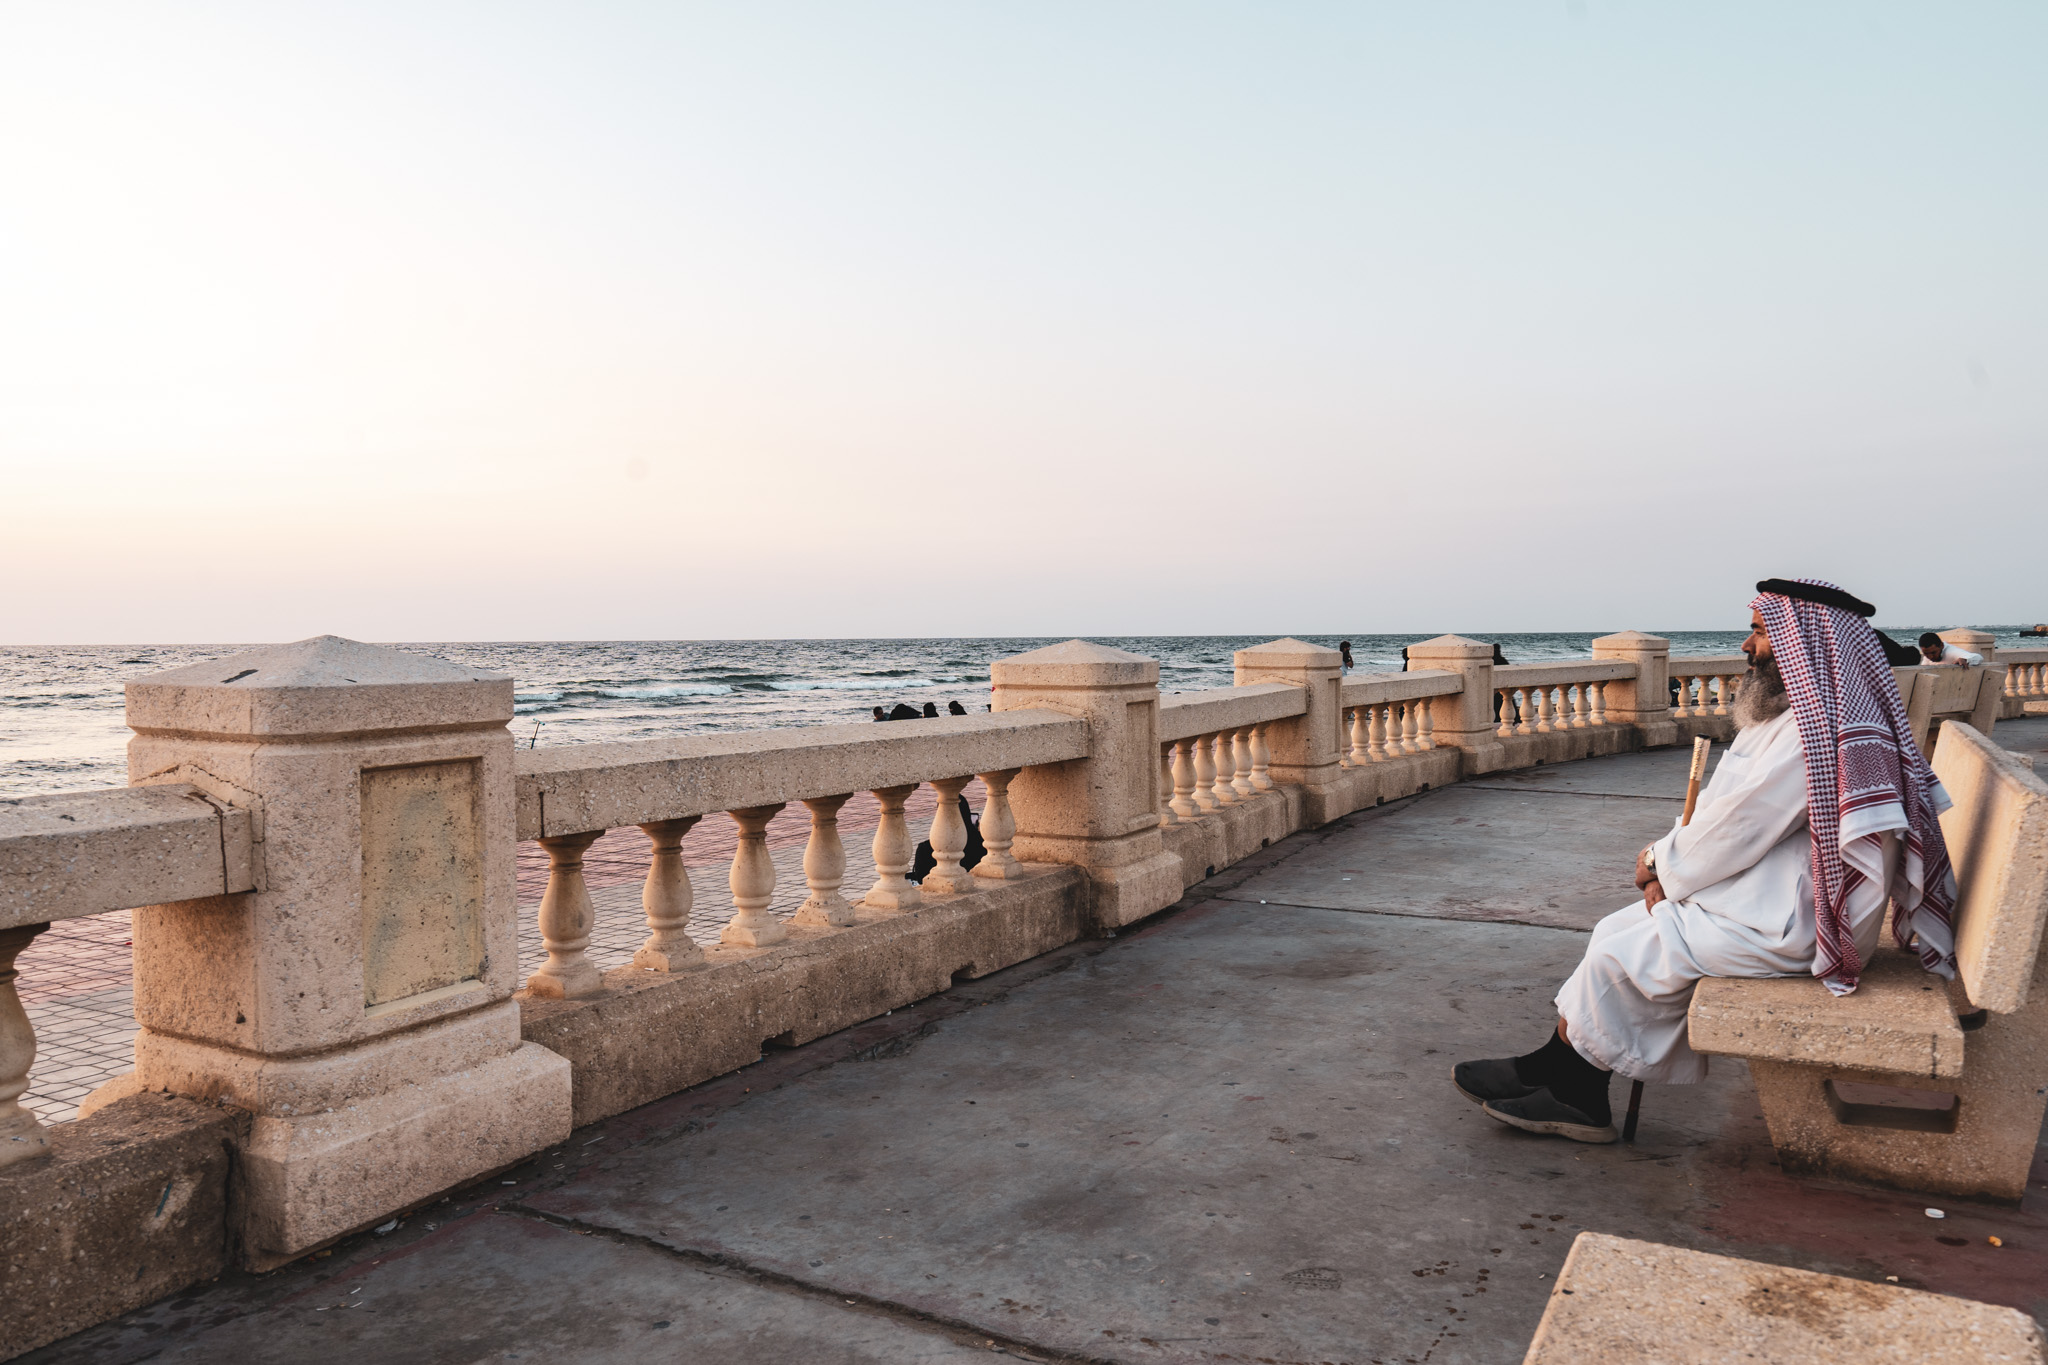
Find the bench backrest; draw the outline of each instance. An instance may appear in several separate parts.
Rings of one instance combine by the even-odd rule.
[[[1924,754],[1932,754],[1936,721],[1962,720],[1988,735],[1994,726],[2003,692],[2007,669],[2002,665],[1962,668],[1951,665],[1921,665],[1893,669],[1913,734]]]
[[[1959,972],[1974,1006],[2000,1013],[2014,1012],[2027,1002],[2048,912],[2048,788],[2033,772],[1966,722],[1952,721],[1942,727],[1932,767],[1955,804],[1940,819],[1958,883],[1956,953]]]

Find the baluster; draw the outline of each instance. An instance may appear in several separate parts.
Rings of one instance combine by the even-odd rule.
[[[1504,737],[1513,734],[1515,726],[1515,715],[1513,689],[1495,688],[1498,707],[1498,714],[1496,732],[1497,736]]]
[[[1355,766],[1351,753],[1349,737],[1356,725],[1356,708],[1340,708],[1339,746],[1338,763],[1341,770]]]
[[[640,824],[651,845],[651,858],[642,893],[643,910],[651,932],[631,960],[633,967],[670,974],[707,965],[702,948],[687,934],[687,924],[693,908],[693,891],[680,849],[683,837],[702,817],[694,816]]]
[[[1733,677],[1724,674],[1716,677],[1716,702],[1713,713],[1718,716],[1726,716],[1731,714],[1732,687]]]
[[[1411,699],[1402,704],[1403,727],[1402,734],[1402,752],[1406,754],[1421,753],[1419,704],[1417,700]]]
[[[598,830],[538,839],[550,858],[549,879],[538,910],[538,922],[548,959],[528,978],[527,991],[536,998],[565,999],[591,995],[602,988],[602,974],[584,957],[594,924],[594,911],[582,871],[584,851],[606,831]]]
[[[1249,728],[1240,728],[1232,734],[1232,745],[1234,768],[1233,788],[1241,799],[1249,799],[1258,794],[1258,790],[1253,783],[1250,732]]]
[[[1215,772],[1212,790],[1214,799],[1219,807],[1226,807],[1239,803],[1232,785],[1235,769],[1234,759],[1230,751],[1229,732],[1219,731],[1209,738],[1214,750],[1213,764]]]
[[[1582,694],[1588,698],[1589,714],[1589,725],[1596,727],[1606,725],[1605,698],[1607,683],[1602,680],[1582,685]]]
[[[1372,717],[1376,707],[1360,706],[1353,709],[1349,740],[1349,760],[1352,767],[1359,767],[1373,761],[1371,738]]]
[[[1195,787],[1192,796],[1204,813],[1219,809],[1221,804],[1217,800],[1214,793],[1216,769],[1208,736],[1200,736],[1192,740],[1194,761]]]
[[[1538,717],[1538,705],[1534,688],[1519,688],[1517,692],[1520,719],[1516,733],[1525,735],[1535,733],[1535,728]]]
[[[1273,791],[1275,785],[1269,774],[1270,751],[1266,741],[1266,726],[1260,725],[1251,729],[1252,779],[1254,787],[1261,791]]]
[[[1160,811],[1159,826],[1165,827],[1176,823],[1176,817],[1172,805],[1174,790],[1173,763],[1174,745],[1170,742],[1161,744],[1158,796]]]
[[[977,774],[987,789],[987,797],[979,819],[979,829],[985,848],[984,855],[972,870],[972,875],[993,880],[1015,879],[1023,875],[1023,868],[1011,853],[1016,827],[1008,796],[1009,783],[1022,769],[1011,769]]]
[[[1390,722],[1390,708],[1382,704],[1370,707],[1370,732],[1369,759],[1373,762],[1385,761],[1390,755],[1387,741]]]
[[[742,947],[765,947],[787,939],[787,929],[783,922],[768,912],[775,883],[775,868],[765,843],[765,828],[786,802],[727,812],[739,828],[738,841],[728,880],[735,912],[721,933],[720,943]]]
[[[971,877],[960,865],[967,845],[967,828],[959,810],[961,791],[972,780],[971,776],[933,779],[931,784],[937,795],[937,805],[929,835],[935,865],[926,874],[922,882],[923,894],[927,896],[956,894],[974,889]]]
[[[47,1133],[33,1112],[19,1103],[28,1086],[29,1074],[36,1052],[36,1035],[18,996],[16,960],[36,936],[49,927],[47,922],[0,929],[0,1168],[41,1154],[48,1150]]]
[[[842,895],[847,855],[838,829],[838,815],[851,794],[803,799],[812,820],[802,865],[809,894],[790,921],[806,927],[846,927],[856,923],[856,909]]]
[[[1173,780],[1174,784],[1172,806],[1175,815],[1184,822],[1195,821],[1205,808],[1196,798],[1198,783],[1198,761],[1193,740],[1184,739],[1174,743]]]
[[[1536,722],[1534,728],[1536,733],[1549,733],[1558,728],[1553,723],[1554,713],[1552,701],[1552,688],[1548,685],[1535,689],[1531,695],[1535,705]]]
[[[880,821],[872,845],[872,851],[877,870],[877,880],[863,898],[863,905],[870,909],[891,912],[907,911],[919,905],[920,893],[918,885],[909,881],[906,875],[913,865],[915,851],[904,817],[904,803],[920,784],[913,783],[873,791],[881,809]]]
[[[1419,717],[1418,751],[1428,751],[1434,749],[1433,732],[1433,708],[1430,698],[1418,699],[1415,703]]]

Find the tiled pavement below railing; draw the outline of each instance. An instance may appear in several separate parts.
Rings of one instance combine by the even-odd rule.
[[[134,1034],[130,911],[55,922],[18,960],[18,990],[37,1037],[37,1055],[23,1103],[46,1123],[68,1122],[91,1090],[132,1067]],[[639,894],[649,861],[647,838],[630,827],[609,832],[585,852],[585,876],[597,914],[588,956],[601,971],[627,965],[648,934]],[[725,877],[736,847],[736,826],[722,814],[704,818],[685,838],[683,846],[696,901],[687,932],[700,943],[715,943],[732,910]],[[768,844],[776,869],[776,889],[769,912],[786,919],[807,897],[801,862],[810,824],[806,808],[793,802],[768,827]],[[839,824],[847,852],[844,894],[856,900],[877,876],[869,840],[880,819],[874,797],[861,792],[842,809]],[[545,960],[535,915],[547,878],[547,855],[536,843],[517,846],[521,979]],[[926,785],[906,805],[906,821],[921,840],[936,806],[933,790]],[[978,814],[984,790],[977,780],[964,793]]]

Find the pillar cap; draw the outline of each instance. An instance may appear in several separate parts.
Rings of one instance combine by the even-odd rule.
[[[133,730],[221,736],[296,738],[501,725],[513,716],[513,680],[507,675],[459,665],[433,657],[325,635],[289,644],[261,647],[211,661],[150,675],[125,684],[126,719]]]
[[[1595,651],[1603,649],[1636,652],[1669,652],[1671,640],[1634,630],[1628,630],[1593,639],[1592,646]]]
[[[1412,665],[1417,658],[1446,659],[1492,659],[1496,647],[1493,643],[1453,634],[1448,634],[1408,646],[1408,658]]]
[[[1341,667],[1341,656],[1337,650],[1313,644],[1291,637],[1287,637],[1237,651],[1233,655],[1234,664],[1238,669],[1279,668],[1304,668],[1337,669]]]
[[[1158,660],[1109,646],[1074,639],[994,661],[991,665],[991,682],[994,687],[1012,686],[1086,688],[1150,685],[1156,686],[1159,676]]]

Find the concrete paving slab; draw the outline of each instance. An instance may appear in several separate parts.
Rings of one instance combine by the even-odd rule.
[[[609,1228],[1022,1338],[1055,1351],[1123,1360],[1501,1360],[1528,1340],[1573,1233],[1585,1225],[1669,1240],[1697,1222],[1700,1201],[1681,1160],[1709,1140],[1744,1078],[1731,1066],[1705,1086],[1658,1095],[1638,1148],[1585,1148],[1532,1138],[1490,1122],[1447,1081],[1454,1060],[1539,1042],[1550,1013],[1546,992],[1577,960],[1582,936],[1545,929],[1213,903],[945,1027],[886,1060],[832,1068],[525,1202],[582,1227]]]
[[[1628,796],[1683,800],[1691,758],[1691,747],[1689,743],[1654,750],[1614,755],[1490,774],[1460,785],[1465,787],[1509,790],[1570,792],[1585,795]],[[1728,745],[1715,742],[1710,760],[1709,773]]]
[[[580,1232],[486,1208],[440,1227],[422,1239],[358,1263],[312,1271],[251,1313],[211,1313],[196,1296],[173,1299],[123,1321],[118,1332],[100,1328],[33,1356],[36,1360],[118,1365],[140,1360],[248,1365],[442,1365],[519,1360],[605,1365],[687,1362],[691,1365],[745,1365],[798,1360],[826,1365],[940,1365],[989,1359],[988,1344],[805,1291],[764,1283],[741,1272],[685,1262],[658,1248]]]
[[[1642,847],[1667,831],[1682,810],[1684,771],[1679,768],[1680,799],[1454,786],[1345,818],[1326,830],[1293,837],[1290,856],[1244,879],[1221,896],[1245,902],[1458,919],[1514,922],[1588,931],[1602,917],[1639,899],[1633,888],[1634,859]]]

